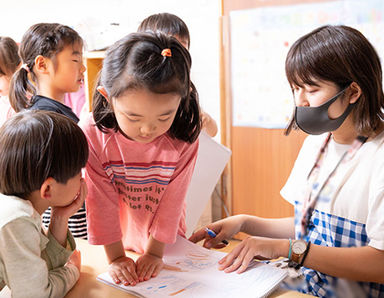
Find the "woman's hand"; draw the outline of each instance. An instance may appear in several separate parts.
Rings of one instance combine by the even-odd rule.
[[[210,237],[203,227],[192,234],[189,240],[195,243],[205,239],[203,246],[207,248],[221,248],[225,246],[224,244],[221,244],[221,241],[225,239],[229,239],[239,232],[240,232],[245,218],[241,215],[236,215],[220,220],[209,225],[207,227],[216,233],[217,236],[214,238]]]
[[[133,259],[130,258],[125,256],[122,256],[110,263],[108,271],[113,281],[117,284],[123,283],[126,286],[130,285],[132,286],[136,285],[139,281],[138,277],[136,273],[136,265]]]
[[[273,259],[277,258],[281,256],[287,256],[289,249],[289,241],[285,239],[275,239],[260,237],[248,237],[235,247],[232,252],[227,255],[219,261],[219,269],[227,273],[237,270],[237,273],[241,273],[245,271],[250,263],[254,258],[264,259]]]
[[[164,267],[164,263],[160,257],[148,254],[143,254],[142,256],[138,258],[136,262],[137,272],[138,277],[140,282],[148,280],[152,277],[156,277]]]

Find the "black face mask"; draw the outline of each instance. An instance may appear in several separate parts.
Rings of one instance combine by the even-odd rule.
[[[297,125],[300,129],[309,134],[318,135],[327,132],[334,131],[339,128],[349,114],[356,103],[350,104],[348,106],[342,115],[335,119],[330,119],[328,115],[328,109],[331,104],[336,101],[339,97],[349,86],[348,86],[333,97],[323,104],[317,107],[295,107],[295,113],[294,117]]]

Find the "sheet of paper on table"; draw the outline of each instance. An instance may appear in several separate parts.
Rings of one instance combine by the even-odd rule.
[[[212,298],[217,297],[253,297],[262,297],[268,295],[287,275],[286,271],[270,265],[260,262],[253,262],[245,272],[241,274],[233,273],[226,273],[219,271],[217,263],[226,253],[206,249],[183,238],[178,236],[176,243],[172,245],[167,245],[163,259],[166,265],[175,269],[171,270],[162,270],[158,276],[147,281],[140,283],[134,286],[115,285],[107,272],[101,274],[96,278],[100,281],[140,297],[180,297],[197,298],[208,297]]]

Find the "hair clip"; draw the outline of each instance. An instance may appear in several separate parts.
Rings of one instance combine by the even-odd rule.
[[[172,54],[171,49],[167,48],[165,49],[163,49],[161,53],[162,56],[167,57],[172,57]]]
[[[21,65],[21,68],[25,69],[29,74],[30,70],[27,64],[25,63]]]

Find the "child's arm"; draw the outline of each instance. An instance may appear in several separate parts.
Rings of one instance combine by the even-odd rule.
[[[176,239],[176,235],[180,232],[185,231],[185,197],[193,172],[198,150],[198,140],[194,144],[187,144],[185,142],[180,150],[180,157],[175,170],[167,186],[156,211],[153,218],[152,224],[149,231],[150,235],[157,240],[164,243],[173,243]],[[180,146],[180,143],[176,145]]]
[[[150,280],[149,279],[158,275],[161,270],[164,266],[162,259],[165,245],[164,243],[156,240],[151,235],[149,239],[145,253],[136,261],[137,265],[137,274],[140,281]]]
[[[218,129],[216,122],[209,114],[203,111],[201,112],[202,122],[202,128],[206,131],[208,135],[212,137],[216,136]]]
[[[113,280],[117,284],[122,283],[125,285],[130,285],[135,286],[139,281],[136,272],[136,266],[134,261],[130,258],[126,257],[124,248],[121,239],[120,241],[110,244],[104,246],[105,251],[107,256],[108,262],[110,264],[109,269],[109,273]]]
[[[63,266],[70,256],[72,251],[67,250],[53,239],[49,241],[44,251],[41,248],[45,246],[47,239],[40,231],[36,224],[32,222],[30,218],[19,218],[0,228],[0,254],[6,274],[4,277],[6,284],[10,287],[13,297],[63,297],[74,285],[80,276],[79,271],[74,265],[70,264]],[[48,255],[55,255],[62,265],[55,268],[53,268]],[[40,224],[40,218],[38,220]]]

